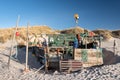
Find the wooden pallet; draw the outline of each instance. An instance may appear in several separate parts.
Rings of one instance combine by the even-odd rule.
[[[60,60],[60,67],[59,67],[61,72],[66,72],[71,73],[69,72],[80,70],[82,66],[82,62],[75,60]]]

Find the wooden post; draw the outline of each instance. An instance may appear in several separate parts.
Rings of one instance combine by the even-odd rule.
[[[116,40],[114,40],[113,45],[113,51],[115,55],[116,53]]]
[[[26,63],[25,67],[24,72],[28,72],[29,71],[28,66],[28,30],[29,24],[28,22],[27,26],[26,39]]]
[[[45,54],[45,71],[47,74],[48,70],[48,58],[47,60],[48,56],[47,58],[47,52],[48,52],[46,48],[46,46],[44,50],[45,52],[44,56]]]
[[[87,37],[85,37],[85,49],[87,49]]]
[[[99,48],[101,48],[101,45],[102,37],[103,36],[99,35]]]
[[[12,51],[12,49],[10,49],[10,52],[8,62],[8,69],[9,69],[11,57]],[[11,46],[12,48],[12,45]]]
[[[15,40],[17,43],[16,39],[16,34],[17,30],[20,17],[21,16],[18,16],[18,20],[17,20],[15,29],[14,34],[12,41],[12,45],[14,42]],[[15,57],[17,55],[17,51],[16,50],[16,54]],[[12,46],[12,52],[13,50],[13,45]],[[16,47],[17,49],[17,45],[16,43]]]
[[[61,61],[63,60],[60,60],[59,63],[59,70],[61,73]]]
[[[8,70],[10,65],[11,56],[13,51],[13,44],[16,37],[15,36],[16,36],[16,31],[17,31],[18,23],[19,23],[20,16],[19,15],[16,24],[15,30],[14,30],[13,37],[11,36],[12,43],[11,43],[11,49],[10,49],[9,59],[8,59]],[[17,45],[16,45],[17,46]],[[17,51],[16,52],[17,52]],[[17,53],[16,53],[17,54]]]
[[[18,21],[17,19],[16,26],[15,37],[16,45],[15,43],[16,48],[16,52],[15,57],[17,60],[18,51],[17,46],[18,44],[17,39],[16,35],[17,37],[16,33],[18,28],[18,24],[19,22],[20,16],[18,16]]]

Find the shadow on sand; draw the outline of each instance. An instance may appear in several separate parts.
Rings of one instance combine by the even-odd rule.
[[[108,65],[120,63],[120,56],[113,54],[115,53],[104,48],[103,49],[103,61],[104,65]],[[33,50],[29,49],[28,62],[29,69],[30,68],[34,69],[33,68],[37,69],[40,68],[41,65],[40,64],[37,60],[35,56],[32,55],[32,51]],[[24,46],[22,49],[21,47],[18,51],[18,59],[21,64],[25,64],[26,56],[26,49]]]
[[[35,68],[36,69],[40,68],[41,65],[40,64],[37,60],[35,56],[33,54],[32,56],[32,51],[33,50],[29,49],[28,58],[28,64],[29,68],[33,68],[31,69]],[[18,51],[18,57],[17,57],[19,62],[22,64],[25,64],[26,62],[26,47],[22,47],[24,48],[20,48]]]
[[[104,48],[103,49],[103,59],[104,65],[109,65],[113,64],[120,63],[120,56],[116,55],[115,56],[115,52],[110,51]]]

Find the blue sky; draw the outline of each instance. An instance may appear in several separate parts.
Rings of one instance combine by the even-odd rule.
[[[58,30],[74,27],[75,25],[74,14],[79,14],[79,21],[78,25],[83,28],[92,30],[97,29],[106,29],[113,30],[120,29],[120,0],[0,0],[0,28],[7,28],[15,26],[18,15],[20,15],[19,27],[20,26],[26,26],[27,24],[27,22],[29,22],[31,26],[36,25],[46,25],[54,29],[60,29]]]

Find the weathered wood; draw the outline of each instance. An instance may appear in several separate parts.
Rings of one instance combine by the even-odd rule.
[[[63,59],[64,49],[64,47],[48,47],[48,55],[47,53],[48,57],[48,61],[51,62],[58,62],[59,64],[59,60],[62,59]],[[53,52],[52,50],[53,48]],[[60,52],[61,51],[63,52]]]
[[[24,71],[27,72],[29,71],[28,66],[28,34],[29,36],[28,31],[29,23],[28,22],[27,27],[26,36],[27,34],[26,43],[26,62]]]
[[[19,15],[16,23],[16,26],[13,34],[13,37],[11,37],[12,43],[11,43],[11,49],[10,49],[9,58],[8,58],[8,69],[10,65],[11,57],[12,56],[13,48],[14,47],[13,43],[16,43],[14,41],[16,41],[16,32],[17,32],[18,25],[20,17]],[[17,58],[17,51],[16,51],[16,58]],[[16,44],[16,48],[17,48],[17,44]],[[17,50],[17,49],[16,49]]]
[[[82,61],[83,65],[83,67],[89,67],[93,66],[102,65],[103,63],[103,59],[102,54],[100,50],[101,49],[75,49],[74,52],[74,59],[77,60]],[[87,52],[87,53],[83,55],[82,50],[86,50]],[[87,61],[83,61],[83,57],[85,57]]]
[[[68,73],[72,71],[80,70],[82,66],[82,62],[75,60],[60,60],[60,71],[64,71],[62,72],[67,71]]]

